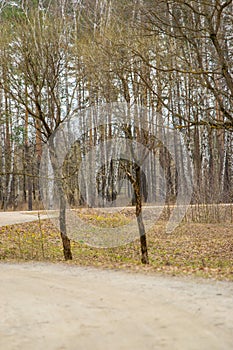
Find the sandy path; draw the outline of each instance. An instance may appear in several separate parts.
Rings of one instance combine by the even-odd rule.
[[[14,211],[10,212],[0,212],[0,227],[3,226],[10,225],[27,222],[37,221],[38,219],[38,212],[36,211],[31,212],[23,211]],[[46,215],[40,215],[40,219],[48,219],[48,216]]]
[[[57,265],[37,263],[29,264],[0,264],[0,274],[1,278],[0,289],[1,300],[0,305],[0,349],[22,349],[26,350],[37,349],[106,350],[110,349],[125,350],[174,349],[181,350],[198,349],[215,350],[233,349],[233,284],[224,282],[203,282],[199,280],[171,278],[162,277],[77,267],[66,265]]]

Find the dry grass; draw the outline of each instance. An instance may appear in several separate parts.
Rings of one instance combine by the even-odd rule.
[[[151,273],[158,272],[173,275],[192,275],[223,280],[229,280],[233,281],[233,232],[231,223],[217,223],[213,224],[191,223],[184,223],[171,234],[165,234],[165,223],[162,221],[156,224],[147,234],[150,263],[150,265],[144,267],[140,262],[140,245],[138,240],[127,245],[115,248],[102,249],[90,247],[80,242],[72,242],[73,261],[68,263],[86,266],[92,266],[108,268],[121,269]],[[36,222],[10,226],[0,228],[0,259],[7,261],[12,260],[16,261],[35,260],[40,260],[55,262],[63,261],[63,257],[62,246],[59,233],[49,220],[40,223]],[[106,222],[106,218],[101,218],[102,221]],[[117,216],[117,222],[120,220]],[[86,219],[90,220],[90,216]]]

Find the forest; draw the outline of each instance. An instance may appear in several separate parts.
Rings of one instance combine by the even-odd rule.
[[[39,179],[44,146],[53,140],[53,135],[71,119],[76,118],[76,126],[83,130],[82,134],[69,150],[62,165],[62,184],[58,181],[57,188],[60,192],[60,204],[65,201],[73,208],[95,203],[87,203],[88,187],[84,183],[81,195],[76,174],[81,161],[90,150],[105,140],[115,140],[116,136],[124,140],[134,140],[157,155],[158,163],[152,165],[149,160],[147,169],[138,176],[139,166],[132,161],[119,158],[106,162],[97,172],[95,185],[97,193],[104,202],[114,202],[121,191],[140,210],[141,201],[154,202],[154,188],[151,184],[153,179],[161,167],[165,179],[162,197],[166,203],[174,204],[178,190],[178,176],[175,161],[161,138],[169,138],[170,130],[181,134],[187,148],[192,165],[192,190],[191,204],[230,204],[233,200],[233,45],[233,5],[231,0],[182,1],[178,0],[75,0],[3,0],[0,4],[0,130],[1,134],[0,151],[0,200],[1,210],[29,210],[43,208],[43,195]],[[110,109],[107,125],[93,123],[102,107],[107,105]],[[127,112],[121,123],[114,123],[115,104],[127,106]],[[94,113],[87,128],[83,123],[85,110]],[[153,127],[152,131],[142,126],[146,119]],[[64,231],[64,221],[60,219],[60,229]],[[182,164],[185,173],[185,160]],[[125,186],[124,178],[129,180]],[[120,178],[120,184],[115,181]]]

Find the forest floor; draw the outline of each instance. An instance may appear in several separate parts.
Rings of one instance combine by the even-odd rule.
[[[183,222],[170,235],[165,232],[165,221],[161,220],[152,227],[147,234],[150,265],[143,266],[140,261],[140,245],[139,238],[128,244],[112,248],[95,248],[87,245],[81,240],[71,241],[73,260],[65,264],[84,266],[92,266],[101,268],[126,270],[151,274],[157,273],[175,276],[180,275],[189,275],[208,278],[233,281],[233,226],[231,222],[219,223],[207,223]],[[64,261],[60,236],[58,231],[50,220],[38,220],[38,213],[21,213],[14,212],[10,213],[0,213],[0,250],[0,261],[39,261],[60,262]],[[94,222],[98,225],[112,226],[117,224],[121,225],[125,219],[118,216],[105,217],[97,216],[88,212],[83,219]],[[47,218],[42,211],[39,215],[41,219]],[[13,226],[13,222],[20,222]],[[22,221],[31,221],[35,221],[22,223]]]

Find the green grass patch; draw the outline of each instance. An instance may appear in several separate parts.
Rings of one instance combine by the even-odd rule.
[[[130,218],[125,215],[121,213],[101,214],[98,212],[89,213],[80,211],[79,210],[78,215],[83,221],[89,223],[87,224],[92,224],[98,227],[103,227],[107,228],[114,227],[118,227],[126,225],[130,223]]]

